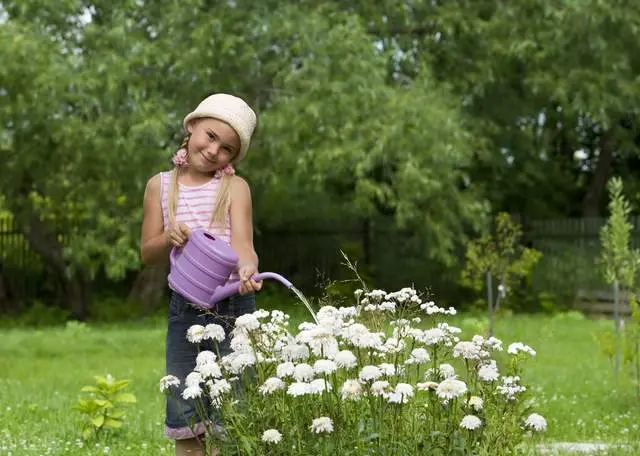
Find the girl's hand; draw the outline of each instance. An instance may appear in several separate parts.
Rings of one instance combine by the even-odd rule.
[[[165,237],[167,244],[176,247],[183,247],[187,241],[190,234],[190,230],[186,224],[182,223],[171,226],[165,232]]]
[[[247,263],[243,265],[239,265],[238,272],[239,277],[240,275],[240,282],[239,293],[242,295],[257,291],[259,291],[262,287],[262,281],[257,281],[251,278],[253,276],[258,273],[256,265],[252,263]]]

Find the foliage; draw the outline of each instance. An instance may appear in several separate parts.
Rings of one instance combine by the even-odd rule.
[[[73,407],[84,416],[84,423],[82,433],[83,439],[89,439],[99,435],[102,431],[121,428],[125,417],[124,406],[131,404],[136,403],[136,398],[134,394],[129,392],[123,392],[130,383],[130,380],[116,380],[110,374],[105,377],[101,376],[95,376],[95,385],[84,386],[81,391],[89,394],[89,396],[79,398],[77,404]]]
[[[259,311],[239,317],[231,334],[231,354],[200,350],[193,372],[181,380],[169,374],[160,380],[161,391],[196,400],[200,421],[206,425],[205,452],[217,446],[223,454],[344,455],[386,454],[512,454],[528,432],[546,430],[546,419],[530,412],[527,389],[522,383],[523,365],[536,352],[522,343],[509,344],[507,358],[499,365],[495,362],[503,348],[500,339],[475,336],[470,341],[459,341],[460,329],[446,323],[446,316],[456,312],[442,308],[430,301],[424,303],[413,288],[393,292],[356,290],[356,303],[349,307],[324,306],[318,311],[316,323],[301,323],[297,332],[289,330],[289,316],[279,311]],[[186,338],[196,344],[211,338],[215,345],[225,337],[222,327],[212,324],[205,327],[196,324],[188,329]],[[207,420],[205,402],[211,399],[225,433],[219,434]],[[422,317],[428,330],[421,328]]]
[[[501,297],[507,297],[508,291],[517,287],[519,281],[530,276],[541,255],[537,250],[519,245],[522,233],[520,225],[514,222],[508,214],[500,213],[496,216],[494,233],[487,233],[468,243],[466,253],[466,263],[461,275],[461,282],[477,291],[485,289],[487,272],[497,281],[498,294],[495,307],[492,302],[488,304],[497,310]]]
[[[624,287],[631,290],[635,289],[636,276],[640,265],[640,251],[630,248],[630,235],[633,228],[628,219],[631,209],[630,205],[623,193],[623,184],[620,178],[615,177],[610,180],[608,185],[610,196],[609,208],[610,216],[601,231],[602,254],[601,261],[604,267],[604,275],[609,284],[617,282]]]

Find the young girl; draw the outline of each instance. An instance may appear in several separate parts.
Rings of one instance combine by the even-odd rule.
[[[175,166],[172,171],[159,173],[149,180],[145,191],[141,254],[143,262],[149,264],[167,262],[171,248],[184,246],[188,240],[190,231],[196,228],[203,228],[230,243],[239,257],[237,273],[240,279],[239,294],[217,304],[213,315],[204,313],[191,305],[180,295],[172,290],[169,308],[166,354],[166,373],[177,376],[182,382],[195,366],[197,347],[186,339],[187,328],[195,324],[205,325],[213,322],[222,325],[228,335],[237,316],[255,311],[255,298],[253,293],[263,286],[251,278],[258,270],[258,258],[253,246],[252,205],[249,187],[245,180],[235,175],[234,166],[245,156],[256,125],[256,114],[242,99],[226,94],[214,94],[202,101],[195,110],[186,116],[183,123],[187,135],[173,160]],[[195,435],[190,426],[199,420],[193,401],[181,399],[181,390],[175,396],[167,397],[165,435],[176,440],[176,455],[203,455],[197,437],[205,431],[202,423],[195,424]],[[221,357],[230,352],[228,338],[219,347]],[[213,350],[212,346],[203,349]]]

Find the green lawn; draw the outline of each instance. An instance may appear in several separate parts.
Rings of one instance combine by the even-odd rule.
[[[172,443],[163,438],[163,398],[158,391],[158,381],[164,370],[164,322],[156,320],[147,323],[79,326],[38,330],[15,329],[0,331],[0,455],[160,455],[173,453]],[[519,316],[502,319],[497,325],[496,334],[506,345],[512,341],[521,341],[534,347],[539,354],[526,371],[525,382],[532,386],[538,409],[548,420],[549,429],[545,435],[547,441],[581,441],[640,442],[640,402],[629,382],[616,383],[609,361],[601,353],[594,336],[609,326],[611,322],[563,318]],[[84,443],[79,439],[78,414],[72,409],[82,386],[93,382],[93,375],[103,375],[109,373],[118,379],[127,378],[132,380],[131,389],[139,400],[129,411],[124,430],[99,442]],[[463,317],[458,317],[455,322],[465,328]]]

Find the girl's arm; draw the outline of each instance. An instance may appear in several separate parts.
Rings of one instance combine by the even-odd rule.
[[[258,268],[259,260],[254,248],[253,239],[253,227],[251,194],[249,186],[245,180],[238,176],[233,176],[231,183],[231,202],[230,213],[232,246],[239,258],[238,267],[238,271],[242,280],[240,290],[241,293],[260,290],[262,283],[250,279],[251,276],[258,272]]]
[[[169,253],[171,246],[164,232],[163,216],[160,198],[160,175],[156,174],[148,182],[145,190],[143,206],[143,218],[141,234],[141,257],[144,264],[160,264],[168,262]]]

